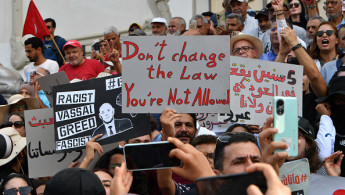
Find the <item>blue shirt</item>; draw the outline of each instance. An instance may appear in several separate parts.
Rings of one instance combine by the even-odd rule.
[[[274,53],[273,50],[269,51],[268,53],[264,53],[260,58],[260,60],[271,61],[275,61],[276,58],[278,54]]]
[[[52,46],[54,44],[52,40],[48,41],[45,39],[44,41],[43,54],[46,59],[50,59],[58,62],[60,66],[62,66],[61,65],[58,60],[58,57],[61,63],[62,61],[62,59],[60,55],[58,55],[53,51]],[[56,42],[62,54],[63,55],[64,55],[64,51],[62,49],[66,42],[67,42],[63,37],[62,39],[61,37],[57,39]]]

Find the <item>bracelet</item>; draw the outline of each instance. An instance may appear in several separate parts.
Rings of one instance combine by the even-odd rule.
[[[297,44],[296,45],[292,47],[292,51],[296,51],[295,50],[302,47],[303,46],[299,43]]]
[[[308,9],[312,9],[316,7],[316,4],[313,5],[315,6],[308,6]]]
[[[283,15],[285,14],[282,12],[281,13],[277,13],[275,14],[276,16]]]
[[[281,10],[275,10],[275,12],[282,11],[286,11],[283,9]]]

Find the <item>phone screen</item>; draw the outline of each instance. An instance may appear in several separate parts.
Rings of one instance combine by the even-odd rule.
[[[246,190],[250,184],[254,184],[258,186],[260,190],[264,193],[266,192],[267,188],[266,180],[262,172],[255,172],[251,173],[244,173],[228,175],[223,175],[212,177],[200,178],[195,181],[196,187],[199,195],[247,195]]]
[[[136,144],[128,144],[124,146],[124,152],[126,163],[127,169],[133,171],[138,170],[147,170],[160,169],[174,167],[178,167],[182,165],[181,161],[176,158],[170,158],[169,155],[172,149],[176,148],[176,146],[169,142],[152,142],[154,143]]]

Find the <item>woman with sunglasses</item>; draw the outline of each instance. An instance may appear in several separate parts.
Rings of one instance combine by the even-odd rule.
[[[29,179],[25,175],[19,174],[13,173],[15,174],[11,174],[2,182],[1,189],[2,193],[5,195],[17,195],[19,191],[19,193],[21,195],[35,195],[35,191],[33,189],[32,184]]]
[[[291,20],[293,24],[301,27],[305,29],[306,29],[307,21],[305,18],[305,12],[304,7],[301,1],[299,0],[288,0],[288,5],[290,13],[290,15],[291,15],[289,19]]]
[[[6,123],[7,128],[8,127],[12,127],[19,132],[19,133],[22,137],[26,137],[25,126],[25,120],[23,114],[19,113],[20,112],[17,112],[10,114],[8,119]]]
[[[337,50],[338,52],[338,38],[337,36],[338,32],[336,27],[329,22],[328,21],[326,22],[322,22],[317,30],[310,48],[310,54],[317,66],[320,71],[321,67],[326,63],[337,59],[338,57]]]

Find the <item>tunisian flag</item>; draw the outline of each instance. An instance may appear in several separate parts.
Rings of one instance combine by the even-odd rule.
[[[31,34],[39,38],[43,41],[45,40],[43,38],[50,35],[50,33],[47,27],[38,10],[33,1],[34,0],[31,0],[29,6],[26,18],[24,25],[22,37],[23,36],[27,34]]]

